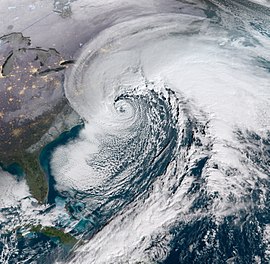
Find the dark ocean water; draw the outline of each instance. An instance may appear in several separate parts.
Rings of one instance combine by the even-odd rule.
[[[32,231],[24,234],[19,227],[14,241],[11,233],[6,234],[0,245],[0,251],[4,252],[5,243],[16,249],[8,263],[54,263],[56,259],[66,263],[93,264],[209,264],[270,264],[270,134],[267,126],[269,93],[263,84],[250,88],[249,83],[259,83],[269,72],[269,61],[270,11],[269,7],[248,1],[214,1],[176,1],[171,5],[159,2],[162,15],[149,12],[138,19],[138,12],[144,12],[144,4],[141,9],[108,7],[115,17],[115,24],[108,23],[108,30],[86,43],[73,69],[67,72],[66,91],[72,106],[88,121],[71,129],[43,148],[39,158],[49,184],[47,207],[39,213],[44,219],[52,217],[55,229],[67,232],[81,241],[69,253],[56,237],[49,237],[39,232]],[[252,125],[255,108],[260,110],[257,119],[262,118],[262,126],[256,132],[248,129],[248,124]],[[15,163],[5,170],[22,178],[23,172]],[[127,12],[128,22],[118,21],[119,11]],[[112,18],[106,12],[96,23],[102,23]],[[190,92],[198,84],[199,99]],[[9,215],[20,215],[19,209],[12,208]],[[234,116],[241,116],[240,120],[235,121]],[[225,134],[229,131],[232,135],[232,139]],[[239,56],[241,62],[240,67],[237,60]],[[58,208],[60,213],[54,218]],[[97,118],[91,114],[98,113]],[[91,152],[96,146],[98,150]]]
[[[0,167],[5,171],[6,171],[11,174],[19,178],[23,177],[24,176],[24,172],[22,167],[17,163],[13,163],[7,166],[4,166],[4,165],[0,163]]]

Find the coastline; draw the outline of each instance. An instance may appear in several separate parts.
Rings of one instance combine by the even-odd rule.
[[[77,138],[80,132],[84,127],[84,123],[83,123],[73,127],[69,130],[62,133],[54,140],[45,146],[41,151],[39,155],[39,162],[40,166],[45,174],[48,184],[48,192],[46,202],[50,204],[53,204],[56,196],[61,196],[55,189],[54,187],[56,182],[55,181],[51,171],[50,164],[53,152],[58,146],[64,145],[73,140]]]

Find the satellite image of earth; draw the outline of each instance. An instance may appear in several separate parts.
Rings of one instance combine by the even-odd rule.
[[[103,264],[270,264],[270,0],[1,0],[0,9],[0,264],[52,264],[56,263]]]

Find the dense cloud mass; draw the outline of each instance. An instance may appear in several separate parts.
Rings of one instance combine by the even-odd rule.
[[[76,136],[54,149],[51,154],[50,167],[55,193],[55,207],[48,212],[43,208],[35,209],[43,212],[42,220],[38,213],[32,215],[42,224],[60,227],[80,240],[65,258],[59,248],[52,261],[63,263],[169,263],[268,263],[270,259],[269,177],[270,167],[270,52],[270,4],[268,0],[178,1],[94,1],[79,0],[72,3],[74,21],[84,29],[89,25],[88,38],[74,55],[75,63],[66,70],[64,84],[65,94],[71,106],[83,119],[84,125]],[[22,208],[22,197],[13,195]],[[48,252],[45,259],[51,259]]]

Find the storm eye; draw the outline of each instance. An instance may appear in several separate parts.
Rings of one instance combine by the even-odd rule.
[[[117,107],[117,110],[122,113],[124,113],[126,111],[124,107],[125,106],[119,106],[121,107]]]
[[[121,100],[115,100],[114,105],[114,106],[116,110],[117,111],[121,113],[122,113],[126,112],[127,108],[127,102],[123,101],[123,99],[119,99]]]
[[[8,158],[28,168],[26,177],[16,163],[0,171],[0,263],[48,262],[110,264],[130,263],[191,264],[212,263],[270,263],[269,181],[270,111],[269,4],[264,0],[110,0],[54,0],[54,11],[62,15],[57,19],[49,13],[49,8],[40,0],[26,0],[15,6],[15,1],[1,0],[1,8],[8,11],[8,19],[2,20],[8,30],[10,21],[14,21],[14,29],[21,29],[34,39],[32,43],[18,32],[0,37],[0,49],[7,58],[0,72],[0,156]],[[47,197],[45,205],[39,205],[32,199],[32,189],[42,201]],[[49,49],[33,48],[43,43],[51,45]],[[7,173],[22,174],[15,179]],[[28,17],[27,9],[32,10]],[[28,1],[32,5],[24,6]],[[12,45],[13,52],[8,52]]]

